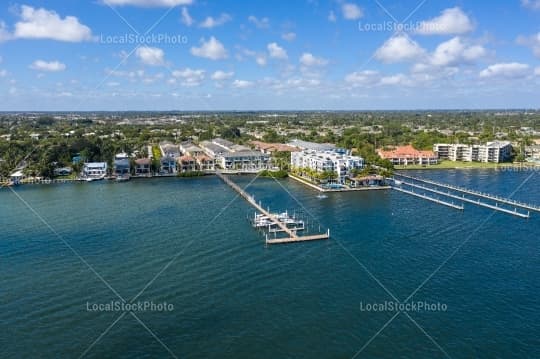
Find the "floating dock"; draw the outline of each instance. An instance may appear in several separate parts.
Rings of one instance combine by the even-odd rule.
[[[395,175],[400,177],[436,186],[445,188],[466,194],[472,195],[478,197],[480,197],[502,203],[529,210],[530,211],[535,211],[540,212],[540,206],[529,204],[506,198],[478,191],[471,190],[461,187],[424,179],[396,173]]]
[[[481,199],[475,200],[461,196],[456,195],[449,192],[445,192],[435,189],[419,185],[404,181],[400,181],[405,185],[420,189],[441,195],[451,198],[460,200],[461,201],[471,203],[480,206],[495,210],[509,214],[515,216],[523,218],[530,218],[530,213],[525,214],[517,211],[517,209],[511,210],[494,205],[489,204],[479,201]]]
[[[273,225],[279,227],[281,231],[286,233],[289,237],[285,238],[278,238],[270,239],[266,234],[266,244],[280,244],[327,239],[329,238],[329,230],[323,234],[300,236],[292,229],[288,227],[273,214],[266,210],[260,205],[255,202],[254,198],[247,193],[236,184],[217,170],[216,175],[226,183],[258,211],[269,219]]]

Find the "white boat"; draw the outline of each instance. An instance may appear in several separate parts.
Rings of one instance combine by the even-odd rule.
[[[328,196],[324,194],[318,194],[316,197],[319,199],[323,199],[328,198]]]
[[[402,182],[398,180],[394,180],[394,184],[397,185],[401,185],[402,183]]]

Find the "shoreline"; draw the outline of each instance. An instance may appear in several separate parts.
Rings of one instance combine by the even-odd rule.
[[[362,191],[383,190],[387,190],[392,188],[389,186],[363,187],[353,188],[331,189],[325,189],[320,187],[292,174],[289,174],[289,178],[293,179],[318,191],[323,193],[334,192],[343,192]]]

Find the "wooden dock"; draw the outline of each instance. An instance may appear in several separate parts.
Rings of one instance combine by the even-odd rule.
[[[220,178],[233,189],[259,212],[264,215],[275,225],[278,227],[290,237],[284,238],[278,238],[270,239],[266,235],[266,244],[279,244],[327,239],[329,238],[329,230],[323,234],[300,236],[292,229],[288,228],[286,224],[282,222],[271,213],[263,208],[262,206],[255,202],[253,198],[235,183],[225,176],[220,171],[216,171],[216,176]]]
[[[529,204],[506,198],[478,191],[470,190],[462,187],[456,186],[434,181],[397,173],[394,175],[404,178],[436,186],[445,188],[466,194],[491,200],[501,203],[510,205],[521,208],[526,209],[530,211],[535,211],[540,212],[540,206]]]
[[[475,200],[461,196],[456,195],[449,192],[445,192],[435,189],[416,184],[410,183],[411,182],[402,181],[402,183],[409,186],[427,191],[465,202],[471,203],[480,206],[502,212],[515,216],[528,219],[530,217],[530,213],[525,214],[517,211],[517,209],[513,210],[514,211],[504,208],[500,207],[497,205],[493,205],[479,201],[481,199]]]
[[[394,190],[421,198],[430,201],[452,208],[459,210],[464,210],[464,209],[463,205],[460,206],[453,203],[448,202],[422,194],[407,190],[397,187],[393,187]]]

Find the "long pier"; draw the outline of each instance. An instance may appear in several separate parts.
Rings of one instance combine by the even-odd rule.
[[[397,187],[393,187],[394,190],[415,196],[424,199],[440,204],[446,206],[459,210],[464,210],[464,209],[463,205],[460,206],[453,203],[448,202],[422,194],[407,190]]]
[[[481,199],[475,200],[461,196],[461,197],[457,195],[431,188],[419,185],[404,181],[402,183],[409,186],[427,191],[448,197],[470,203],[480,206],[488,208],[502,212],[515,216],[523,218],[530,218],[530,213],[525,214],[518,212],[516,208],[514,211],[494,205],[489,204],[479,201]]]
[[[266,244],[281,244],[297,242],[328,239],[329,237],[329,230],[323,234],[300,236],[290,228],[288,228],[286,224],[282,222],[271,213],[255,202],[252,196],[247,193],[230,179],[223,175],[220,171],[216,171],[216,175],[233,189],[259,212],[264,215],[290,237],[286,238],[278,238],[270,239],[266,236]]]
[[[484,198],[498,202],[518,207],[532,211],[540,212],[540,206],[533,205],[529,204],[506,198],[501,197],[486,193],[483,193],[479,191],[470,190],[462,187],[456,186],[434,181],[396,173],[395,175],[412,180],[429,184],[436,186],[445,188],[459,192],[475,196]]]

